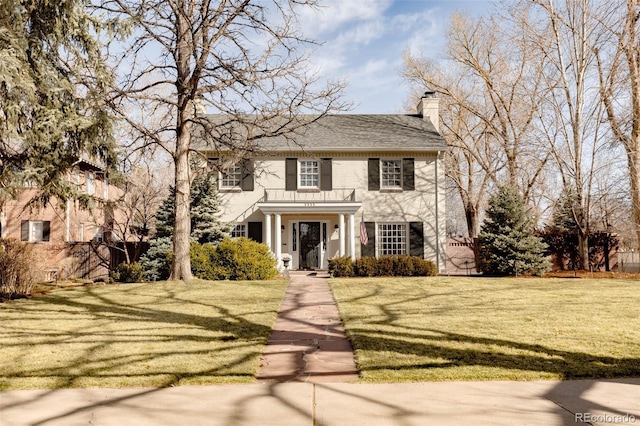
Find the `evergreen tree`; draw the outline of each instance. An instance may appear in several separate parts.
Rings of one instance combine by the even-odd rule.
[[[582,216],[577,201],[577,197],[573,191],[567,191],[565,190],[557,200],[552,212],[551,221],[550,225],[547,229],[569,231],[577,231],[578,227],[578,221],[582,221]]]
[[[13,196],[28,183],[38,188],[39,192],[35,201],[46,202],[52,197],[66,199],[78,196],[73,185],[65,178],[65,174],[80,157],[87,155],[109,167],[116,163],[110,121],[105,102],[105,92],[112,79],[100,54],[100,44],[95,37],[95,31],[101,24],[87,13],[87,2],[79,0],[52,1],[48,0],[3,0],[0,5],[0,102],[0,201]]]
[[[479,236],[480,252],[480,266],[484,273],[490,275],[541,275],[549,270],[550,264],[544,254],[547,245],[535,235],[532,220],[528,217],[524,203],[516,190],[510,187],[503,187],[490,198],[484,222]]]
[[[155,215],[155,223],[156,233],[154,237],[155,238],[171,237],[173,233],[173,227],[175,212],[175,190],[173,186],[169,186],[169,195],[164,199]]]
[[[229,225],[220,223],[219,218],[221,203],[218,194],[215,180],[213,174],[209,173],[204,175],[196,177],[192,185],[191,202],[191,235],[192,239],[200,243],[217,243],[229,233]]]
[[[192,184],[190,209],[191,213],[191,236],[192,242],[205,243],[216,243],[222,240],[229,233],[229,225],[219,222],[219,216],[221,204],[216,187],[216,181],[212,173],[196,176]],[[156,215],[156,235],[150,241],[150,248],[140,260],[146,279],[153,281],[167,279],[170,273],[172,250],[172,239],[175,209],[175,189],[170,186],[169,195],[160,206]]]
[[[209,173],[197,176],[192,183],[190,207],[191,225],[191,240],[201,243],[216,243],[223,239],[229,232],[229,225],[220,223],[219,218],[221,204],[216,187],[216,180],[213,174]],[[160,206],[156,215],[156,238],[172,236],[175,212],[175,188],[171,186],[167,197]]]

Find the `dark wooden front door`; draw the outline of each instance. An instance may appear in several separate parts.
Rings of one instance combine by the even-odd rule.
[[[318,269],[319,267],[321,232],[320,222],[299,222],[300,232],[300,248],[299,269]]]

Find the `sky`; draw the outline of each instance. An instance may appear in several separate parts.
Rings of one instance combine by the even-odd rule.
[[[353,103],[353,109],[348,113],[365,114],[389,114],[405,112],[410,90],[409,85],[402,77],[403,54],[407,49],[412,53],[420,53],[427,57],[437,59],[443,56],[445,45],[445,34],[451,14],[456,11],[463,11],[473,16],[490,10],[495,1],[483,0],[469,1],[391,0],[322,0],[320,10],[304,12],[299,18],[305,35],[323,43],[313,53],[311,59],[313,69],[318,71],[320,78],[345,80],[349,83],[343,100]]]

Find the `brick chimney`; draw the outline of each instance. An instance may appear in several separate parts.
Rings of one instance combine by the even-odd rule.
[[[429,119],[437,131],[439,132],[439,101],[437,97],[435,92],[431,91],[427,91],[421,98],[418,104],[417,109],[418,115],[422,116],[424,120]]]

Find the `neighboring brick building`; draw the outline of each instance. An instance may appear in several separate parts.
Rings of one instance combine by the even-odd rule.
[[[30,209],[27,202],[36,194],[36,189],[27,188],[14,200],[7,201],[0,213],[0,235],[4,238],[11,238],[32,243],[36,249],[39,264],[33,266],[43,271],[43,279],[53,279],[56,273],[58,278],[104,278],[108,277],[109,249],[103,242],[112,240],[111,230],[118,214],[107,201],[115,201],[124,194],[121,189],[111,184],[100,167],[87,161],[78,161],[69,174],[69,179],[94,200],[93,206],[87,209],[82,209],[77,201],[69,201],[65,204],[61,204],[56,200],[52,200],[51,204],[39,209]]]

